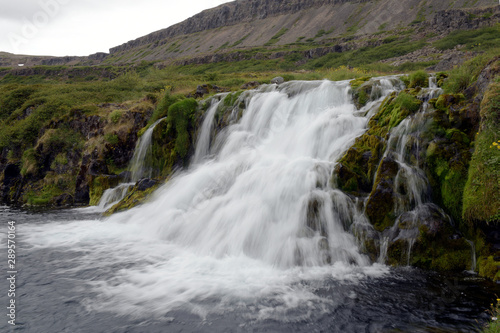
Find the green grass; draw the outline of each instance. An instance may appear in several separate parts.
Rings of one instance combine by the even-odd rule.
[[[484,67],[492,58],[500,53],[500,48],[495,48],[497,49],[492,49],[472,59],[467,61],[462,65],[453,69],[449,73],[448,79],[444,82],[443,89],[448,93],[460,93],[464,91],[467,87],[477,80],[479,74]]]
[[[427,43],[424,41],[413,42],[408,38],[397,40],[375,47],[365,47],[352,51],[337,53],[330,53],[320,58],[311,61],[306,67],[311,68],[334,67],[338,67],[343,65],[358,66],[372,64],[378,61],[407,54],[423,47]]]
[[[272,37],[268,42],[263,45],[268,46],[269,46],[274,44],[278,42],[280,39],[288,30],[287,28],[281,28],[279,32]]]
[[[490,50],[488,49],[497,48],[500,44],[500,24],[496,24],[495,26],[482,28],[475,30],[462,30],[453,32],[440,40],[433,43],[433,46],[440,50],[451,49],[458,45],[465,45],[467,49],[481,51]]]

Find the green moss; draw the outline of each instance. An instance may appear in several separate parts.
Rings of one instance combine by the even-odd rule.
[[[162,184],[158,182],[158,184],[144,191],[139,191],[137,185],[133,187],[124,199],[106,211],[104,215],[109,216],[117,212],[127,210],[144,203],[150,198],[152,193]]]
[[[376,170],[378,166],[384,146],[380,137],[366,133],[355,140],[354,144],[339,161],[339,163],[336,169],[339,188],[346,192],[354,194],[362,192],[370,192]]]
[[[362,76],[364,77],[360,77],[351,81],[350,82],[351,88],[354,89],[358,88],[360,86],[364,83],[370,80],[371,77],[367,76]]]
[[[69,175],[58,175],[54,173],[49,173],[44,179],[30,185],[23,195],[22,201],[29,205],[40,206],[46,206],[52,204],[55,198],[63,194],[67,194],[71,195],[75,189],[75,180]]]
[[[472,260],[471,247],[464,238],[454,239],[452,236],[454,232],[450,225],[446,225],[441,231],[436,234],[431,233],[426,226],[420,226],[420,234],[412,250],[412,256],[410,260],[411,265],[425,269],[440,271],[461,271],[470,269]]]
[[[169,107],[168,112],[167,122],[171,129],[175,131],[176,135],[175,145],[174,149],[176,154],[177,154],[182,158],[186,157],[191,144],[189,131],[193,126],[194,128],[195,114],[198,108],[198,102],[194,99],[190,98],[175,103]]]
[[[500,280],[500,271],[498,267],[500,266],[500,261],[495,261],[493,256],[490,256],[486,257],[482,257],[478,258],[477,265],[478,263],[478,271],[480,276],[490,279],[494,281]]]
[[[492,83],[488,89],[483,99],[481,106],[481,122],[480,129],[476,136],[474,148],[464,192],[463,201],[463,210],[462,214],[463,218],[471,223],[478,222],[482,224],[487,223],[496,223],[500,222],[500,175],[499,171],[500,159],[500,120],[498,117],[498,110],[500,110],[500,83]]]
[[[39,158],[33,148],[31,148],[24,151],[22,159],[21,174],[24,178],[25,177],[30,175],[33,176],[37,174],[39,170],[39,167],[38,162]]]
[[[389,158],[383,159],[378,168],[372,190],[365,205],[365,213],[376,230],[381,231],[393,225],[395,221],[396,216],[394,216],[394,201],[393,197],[394,191],[394,185],[393,181],[399,169],[397,162]]]

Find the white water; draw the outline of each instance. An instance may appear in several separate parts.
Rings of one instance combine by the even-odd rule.
[[[201,162],[203,158],[209,154],[210,145],[211,139],[211,135],[213,128],[214,120],[214,116],[220,104],[223,100],[223,98],[217,99],[212,99],[211,104],[205,115],[204,120],[202,124],[198,138],[194,156],[192,160],[192,164],[197,164]]]
[[[130,175],[126,181],[113,188],[105,190],[97,206],[101,211],[105,211],[123,199],[127,194],[130,188],[134,186],[141,178],[151,178],[153,175],[153,169],[147,165],[149,156],[151,155],[152,137],[154,129],[158,124],[166,118],[161,118],[148,128],[139,139],[136,144],[135,150],[129,166]]]
[[[129,169],[131,173],[130,182],[134,183],[138,181],[143,178],[151,178],[153,174],[153,170],[147,165],[147,157],[151,154],[152,138],[153,132],[155,127],[166,118],[162,118],[158,120],[145,131],[138,141],[135,148],[133,156],[130,163]]]
[[[105,190],[99,202],[97,207],[98,207],[100,211],[105,211],[123,199],[127,194],[130,188],[136,184],[132,182],[133,183],[122,183],[115,187]]]
[[[384,236],[381,245],[380,255],[378,261],[380,263],[385,263],[387,259],[387,247],[389,242],[404,239],[408,242],[407,258],[406,263],[410,264],[411,251],[418,234],[417,226],[424,220],[431,210],[438,210],[445,220],[450,218],[438,207],[430,203],[430,185],[425,173],[419,166],[419,150],[421,135],[425,128],[427,121],[428,100],[438,97],[443,91],[435,84],[435,76],[430,76],[429,81],[429,88],[423,89],[420,95],[423,103],[419,111],[403,120],[391,130],[384,158],[391,157],[397,162],[399,169],[395,179],[394,189],[396,193],[395,198],[395,205],[393,213],[397,217],[394,226],[384,234],[394,234],[398,229],[399,224],[404,218],[405,230],[400,230],[398,236],[394,239]]]
[[[249,94],[247,108],[241,120],[221,133],[211,149],[214,156],[175,176],[155,194],[152,202],[115,215],[104,221],[82,221],[27,227],[26,240],[35,247],[68,249],[81,253],[74,261],[72,270],[100,270],[108,273],[96,276],[85,283],[97,294],[86,302],[88,309],[138,316],[162,316],[175,309],[186,309],[203,317],[209,313],[249,308],[253,319],[273,318],[282,320],[293,309],[302,309],[305,317],[333,302],[314,295],[314,282],[328,278],[352,283],[367,276],[380,276],[388,271],[384,266],[370,264],[368,258],[360,253],[354,236],[348,232],[355,216],[361,215],[347,196],[331,187],[330,180],[336,162],[365,129],[369,117],[381,100],[370,103],[362,111],[357,111],[351,102],[348,82],[293,82],[275,86],[266,86]],[[382,80],[381,97],[390,91],[390,80]],[[207,125],[202,131],[209,131],[211,127]]]

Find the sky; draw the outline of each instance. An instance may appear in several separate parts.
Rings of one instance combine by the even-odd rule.
[[[108,52],[111,48],[158,30],[163,29],[182,21],[200,12],[205,9],[214,7],[233,0],[17,0],[0,0],[0,51],[23,55],[84,56],[99,52]]]

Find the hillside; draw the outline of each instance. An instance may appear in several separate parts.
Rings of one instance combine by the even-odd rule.
[[[341,37],[355,38],[361,36],[374,34],[383,31],[403,30],[409,27],[416,28],[426,28],[430,25],[440,34],[459,29],[472,29],[499,19],[490,16],[485,20],[479,15],[473,16],[454,9],[479,8],[496,5],[495,1],[489,0],[469,1],[465,0],[455,1],[450,0],[430,3],[425,0],[384,0],[374,1],[324,0],[292,1],[252,0],[239,0],[204,11],[176,25],[110,49],[111,59],[118,61],[161,60],[196,56],[206,53],[222,53],[232,50],[238,50],[263,46],[269,48],[293,44],[295,47],[330,43]]]
[[[407,62],[412,63],[426,62],[429,66],[441,63],[435,70],[448,69],[475,54],[467,54],[466,50],[452,48],[463,43],[458,43],[448,49],[436,48],[434,44],[453,32],[472,30],[495,26],[500,20],[500,7],[494,0],[449,0],[432,3],[426,0],[380,0],[376,1],[358,0],[308,0],[304,1],[248,0],[237,0],[202,12],[180,23],[110,49],[110,54],[100,53],[82,57],[43,57],[23,56],[0,53],[0,67],[14,68],[21,64],[26,66],[49,65],[83,66],[136,64],[146,61],[165,65],[174,64],[178,65],[201,64],[255,60],[259,61],[280,59],[290,61],[289,68],[316,68],[325,64],[310,64],[312,60],[333,54],[344,54],[351,58],[349,52],[388,45],[392,50],[376,57],[362,55],[363,63],[379,61],[398,66]],[[328,66],[349,65],[360,65],[355,62],[342,61]]]

